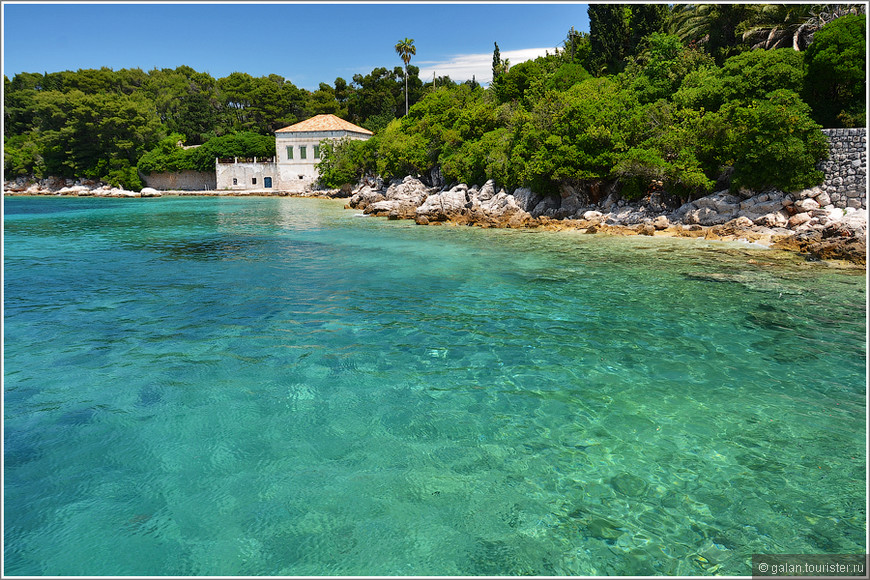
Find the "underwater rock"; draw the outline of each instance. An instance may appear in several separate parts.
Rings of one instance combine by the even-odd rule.
[[[610,483],[613,488],[618,492],[628,497],[639,497],[645,495],[648,485],[646,481],[635,475],[623,472],[613,478]]]
[[[617,524],[605,518],[598,517],[586,522],[585,529],[589,537],[605,540],[617,540],[623,533],[619,528]]]

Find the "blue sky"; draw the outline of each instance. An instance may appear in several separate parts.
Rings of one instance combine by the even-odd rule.
[[[570,27],[588,32],[587,4],[573,3],[379,4],[211,3],[161,4],[101,3],[87,4],[3,3],[3,72],[10,79],[19,72],[50,72],[88,68],[174,68],[182,64],[219,78],[239,70],[255,76],[279,74],[303,89],[315,90],[320,82],[331,84],[339,76],[350,82],[354,73],[368,74],[376,66],[393,67],[403,65],[393,46],[404,37],[413,38],[418,52],[411,62],[420,67],[422,77],[449,75],[454,80],[467,80],[474,74],[479,82],[489,82],[493,43],[498,42],[502,56],[515,64],[551,50],[563,41]]]

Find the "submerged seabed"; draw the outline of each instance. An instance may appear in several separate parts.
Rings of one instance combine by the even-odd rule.
[[[5,574],[13,575],[749,575],[751,553],[866,553],[865,273],[841,271],[788,254],[702,240],[612,238],[566,233],[436,227],[358,217],[331,201],[277,198],[121,200],[10,198],[5,199],[5,506]]]

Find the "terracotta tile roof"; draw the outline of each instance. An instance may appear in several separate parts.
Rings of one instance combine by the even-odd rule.
[[[276,133],[297,132],[330,131],[346,131],[360,133],[370,135],[374,134],[370,131],[360,127],[331,114],[321,114],[287,127],[277,130]]]

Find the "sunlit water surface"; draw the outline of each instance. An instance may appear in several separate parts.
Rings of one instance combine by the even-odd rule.
[[[839,270],[790,255],[722,242],[432,226],[356,216],[336,201],[277,198],[165,198],[149,200],[5,198],[4,371],[5,574],[14,575],[749,575],[751,553],[865,553],[865,536],[865,274]]]

